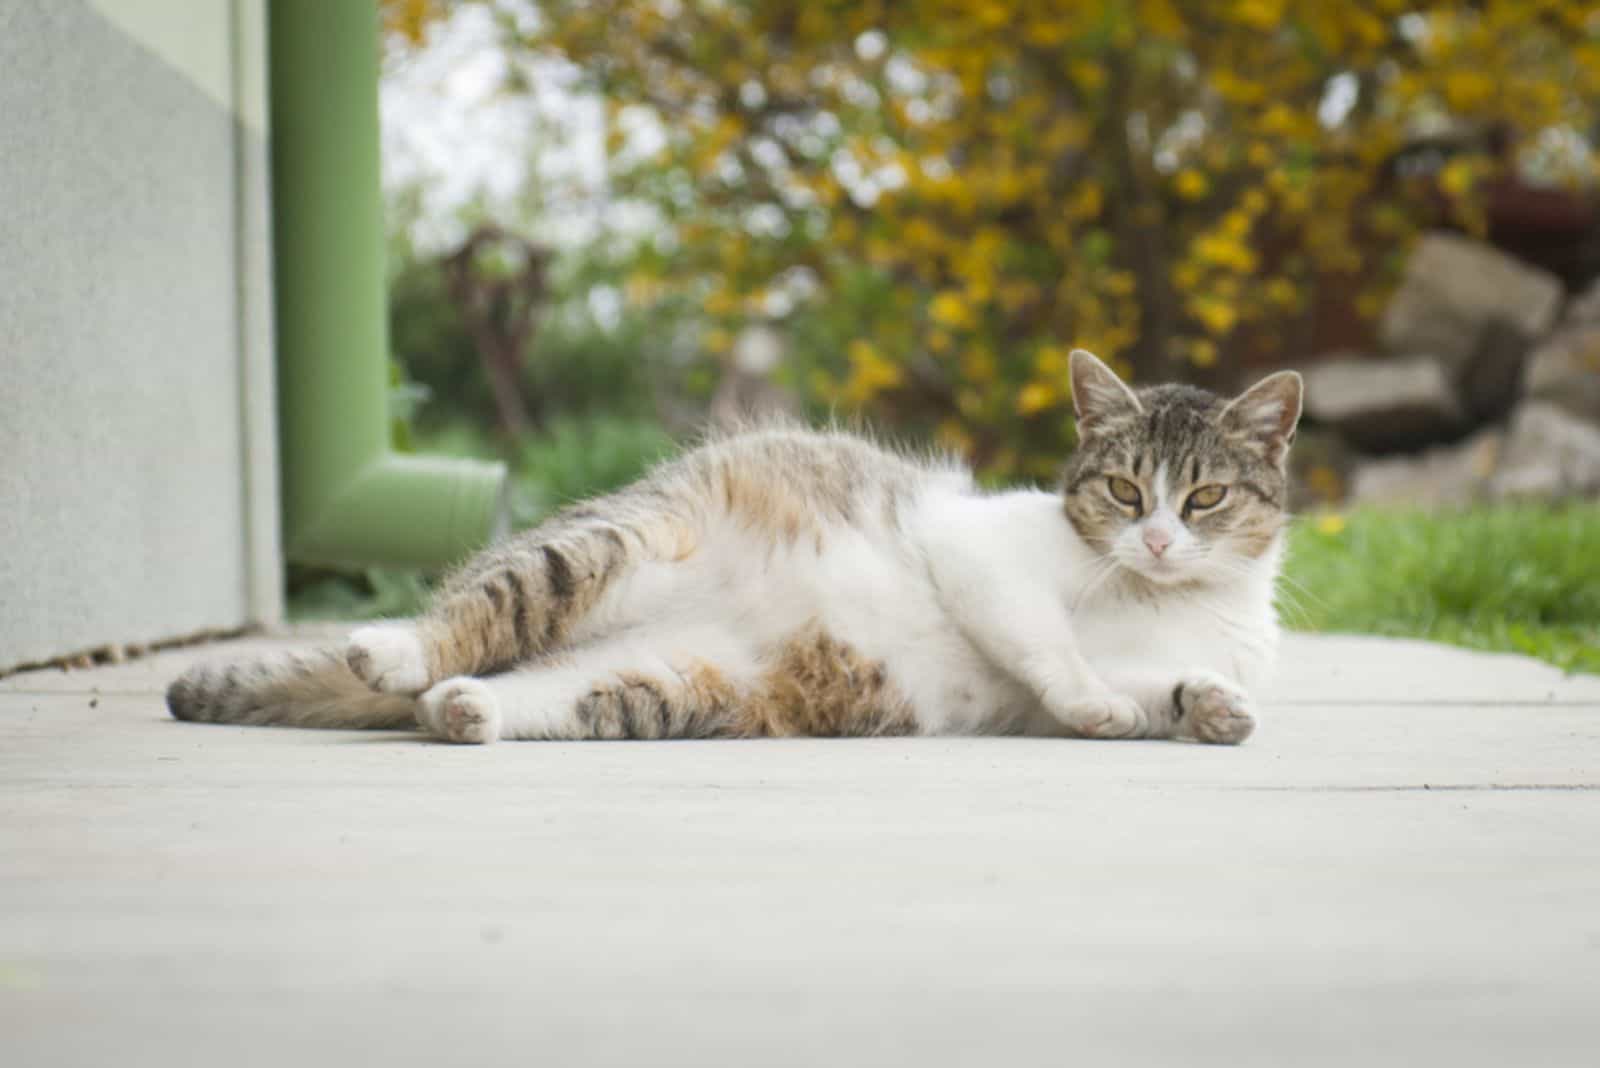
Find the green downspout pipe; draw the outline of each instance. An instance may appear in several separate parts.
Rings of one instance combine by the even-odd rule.
[[[504,523],[505,465],[394,453],[389,446],[389,360],[377,97],[379,34],[377,4],[369,0],[269,0],[269,21],[274,242],[285,555],[298,563],[437,567],[461,558],[499,533]]]

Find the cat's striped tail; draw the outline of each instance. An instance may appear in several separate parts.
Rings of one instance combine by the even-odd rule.
[[[192,667],[169,686],[166,697],[171,715],[180,720],[240,724],[357,729],[415,727],[417,703],[412,696],[376,693],[350,671],[342,651],[324,649],[311,653],[296,653],[235,662],[203,663]]]

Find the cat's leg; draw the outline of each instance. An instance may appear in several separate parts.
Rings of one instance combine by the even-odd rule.
[[[1102,693],[1060,701],[1050,706],[1053,715],[1072,736],[1100,739],[1133,739],[1153,736],[1150,718],[1141,702],[1121,693],[1109,691]]]
[[[498,672],[564,646],[604,593],[633,568],[646,560],[679,559],[693,550],[693,533],[686,524],[661,508],[653,512],[624,497],[597,501],[483,553],[445,582],[427,613],[413,621],[375,624],[353,631],[346,651],[350,669],[376,691],[419,694],[440,680]]]
[[[671,636],[634,636],[603,641],[553,655],[541,663],[494,676],[449,678],[428,689],[419,700],[418,725],[440,738],[469,744],[514,739],[562,740],[701,738],[749,733],[741,713],[755,664],[742,643],[707,628],[686,628]]]
[[[1135,678],[1111,676],[1111,684],[1132,698],[1142,710],[1139,729],[1129,737],[1172,738],[1218,744],[1240,744],[1253,732],[1256,720],[1253,703],[1242,685],[1211,669],[1195,668],[1180,673],[1176,679],[1169,675],[1148,674]]]
[[[1058,591],[1017,569],[1013,558],[994,554],[987,512],[956,510],[942,516],[938,529],[925,535],[929,566],[939,598],[949,616],[958,622],[968,640],[995,665],[1029,689],[1049,717],[1042,729],[1053,734],[1107,739],[1141,737],[1149,730],[1142,705],[1106,682],[1088,662],[1079,647],[1073,617]]]

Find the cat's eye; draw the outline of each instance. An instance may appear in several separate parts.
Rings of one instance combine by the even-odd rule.
[[[1188,496],[1185,507],[1186,511],[1202,510],[1212,508],[1219,504],[1226,495],[1226,487],[1219,485],[1208,485],[1195,490]]]
[[[1138,487],[1126,479],[1112,475],[1108,480],[1108,489],[1114,499],[1123,505],[1137,509],[1141,506],[1142,496]]]

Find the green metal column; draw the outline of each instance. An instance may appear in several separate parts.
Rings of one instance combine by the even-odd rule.
[[[389,450],[387,319],[377,97],[379,33],[377,4],[369,0],[271,0],[269,20],[275,280],[285,553],[292,561],[321,564],[436,566],[461,558],[496,534],[504,521],[504,465],[399,454]]]

